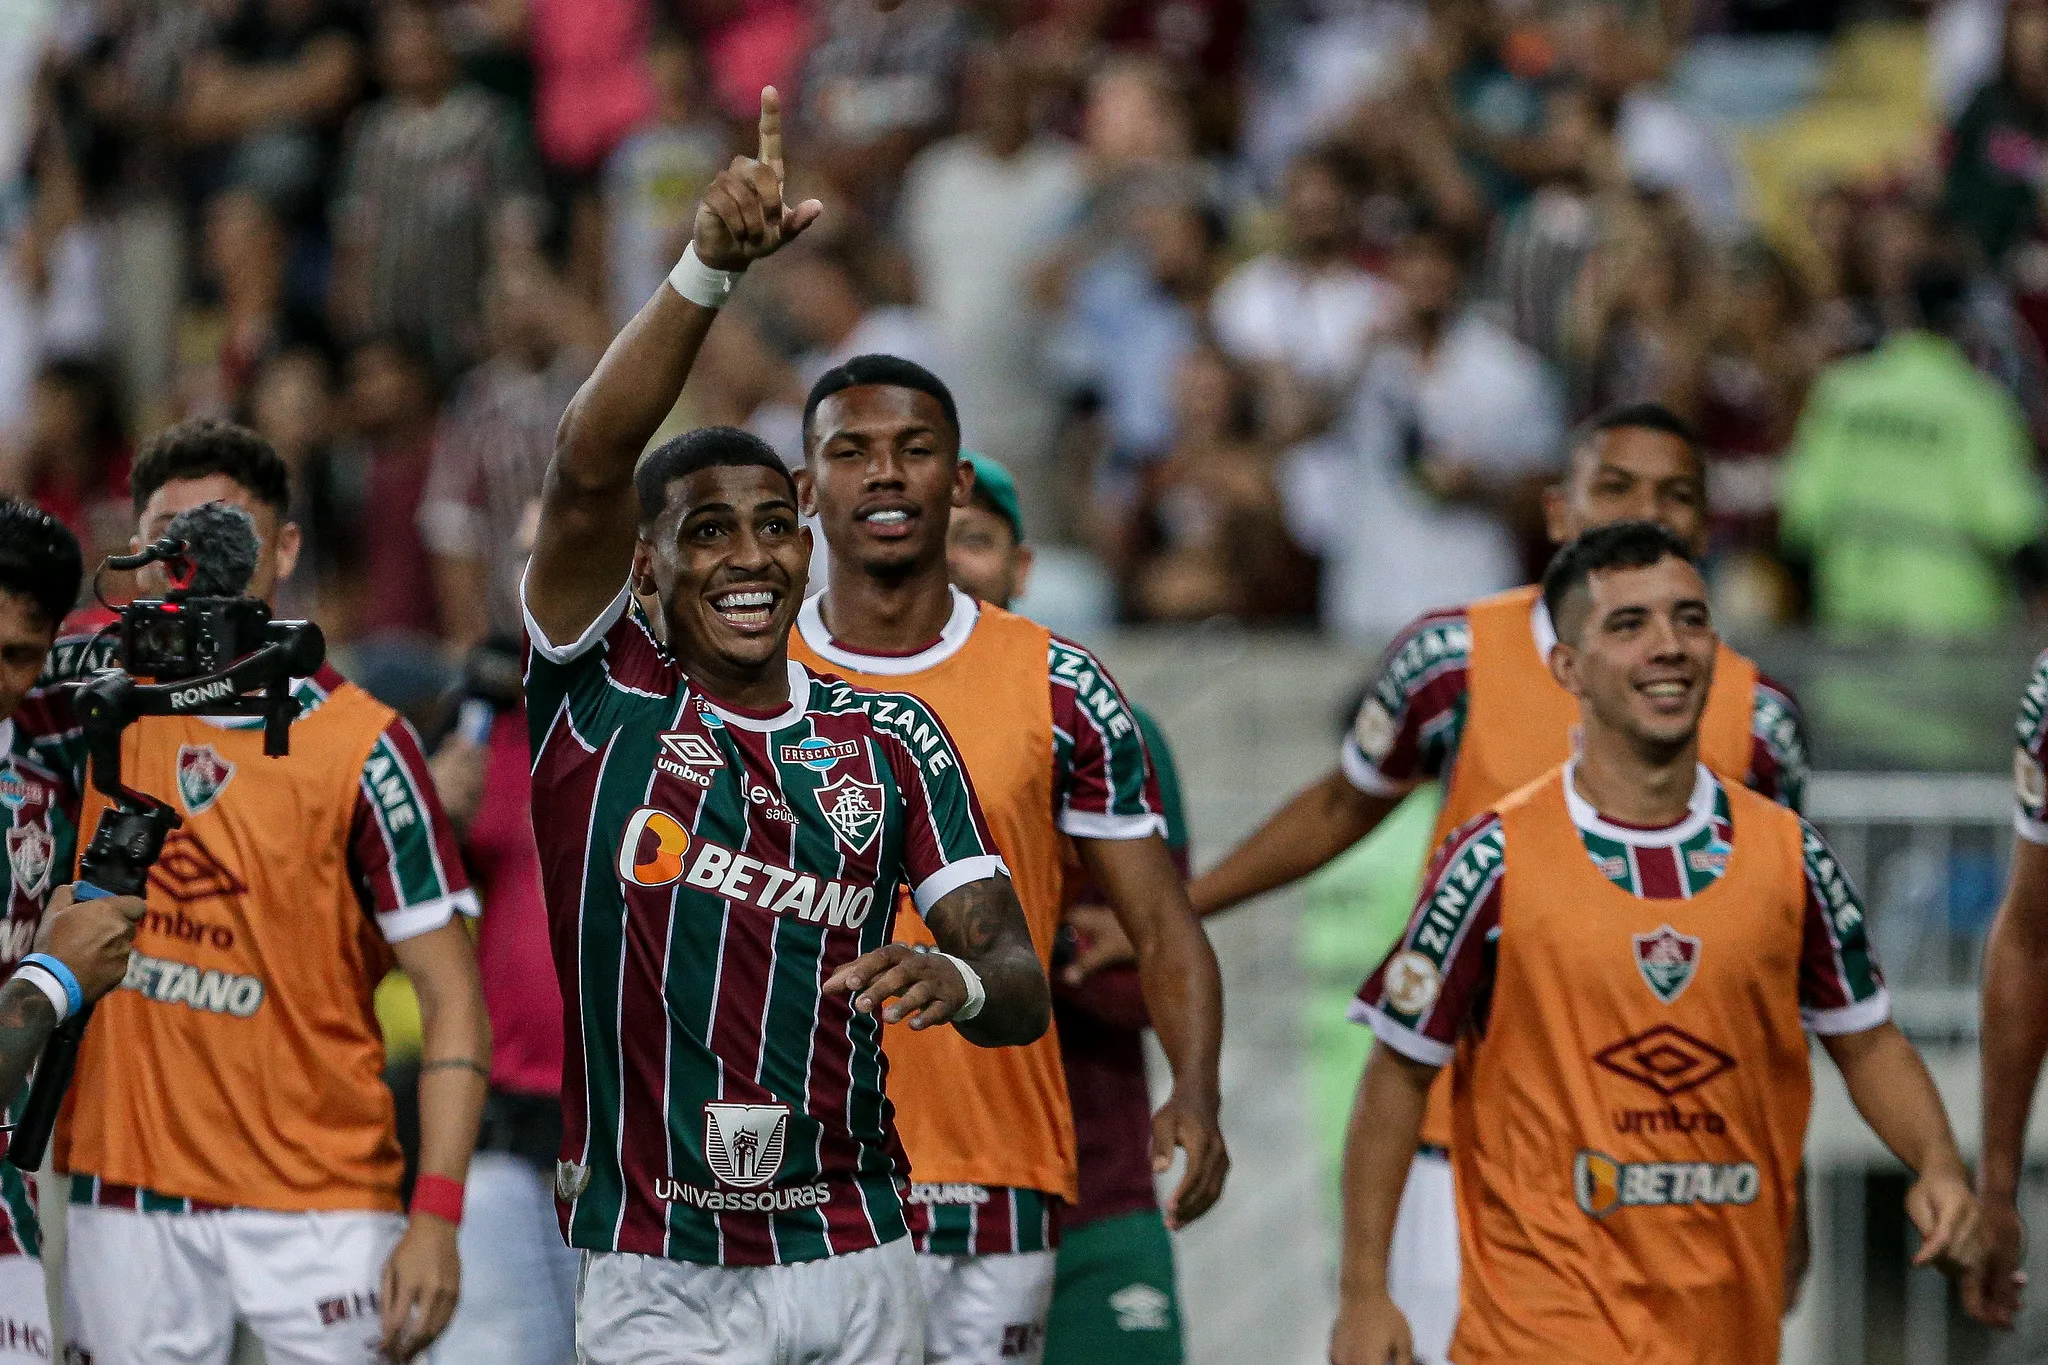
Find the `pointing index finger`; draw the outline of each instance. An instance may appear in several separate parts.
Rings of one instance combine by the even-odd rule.
[[[759,148],[758,159],[771,167],[779,178],[783,175],[784,167],[779,94],[772,85],[762,89],[759,125]]]

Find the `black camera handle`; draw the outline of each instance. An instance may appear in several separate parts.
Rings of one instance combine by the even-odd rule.
[[[324,638],[318,625],[307,622],[273,622],[272,641],[217,673],[173,683],[144,684],[119,669],[104,669],[78,687],[73,702],[86,742],[94,786],[113,801],[100,817],[82,859],[74,896],[82,900],[146,893],[149,874],[168,836],[182,821],[167,803],[125,785],[121,779],[121,735],[137,719],[160,715],[263,716],[265,723],[264,753],[275,758],[288,753],[290,723],[296,711],[290,680],[312,674],[325,657]],[[38,1171],[75,1069],[78,1049],[93,1009],[90,1004],[57,1027],[39,1060],[21,1116],[9,1138],[5,1158],[20,1171]]]

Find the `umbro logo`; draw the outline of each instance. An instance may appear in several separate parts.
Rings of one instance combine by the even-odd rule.
[[[689,731],[669,731],[660,733],[658,738],[663,750],[655,758],[656,767],[664,773],[701,788],[708,788],[713,781],[706,770],[726,767],[724,757],[717,745],[704,735]]]
[[[1599,1066],[1669,1098],[1696,1088],[1736,1067],[1736,1060],[1720,1048],[1671,1025],[1661,1024],[1604,1048],[1591,1059]]]

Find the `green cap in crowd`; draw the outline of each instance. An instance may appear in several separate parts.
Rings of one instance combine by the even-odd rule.
[[[1001,463],[979,452],[962,451],[960,457],[970,462],[975,471],[975,491],[992,503],[997,512],[1008,524],[1016,540],[1021,544],[1025,539],[1017,490],[1013,477]]]

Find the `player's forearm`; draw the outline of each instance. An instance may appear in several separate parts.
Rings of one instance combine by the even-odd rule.
[[[1192,880],[1188,895],[1198,913],[1207,916],[1291,883],[1323,867],[1377,827],[1399,800],[1361,792],[1339,771],[1335,770],[1300,792],[1216,866]]]
[[[1223,1018],[1221,973],[1212,947],[1175,885],[1168,900],[1144,918],[1150,920],[1149,933],[1133,935],[1145,1005],[1172,1068],[1176,1093],[1214,1102],[1220,1099],[1220,1054]]]
[[[649,440],[673,410],[717,311],[686,300],[665,282],[612,342],[569,406],[559,427],[553,474],[569,491],[604,492],[630,483],[638,459]]]
[[[19,1093],[57,1024],[56,1012],[49,998],[32,983],[14,978],[0,988],[0,1093],[11,1096]]]
[[[1961,1175],[1965,1166],[1937,1090],[1922,1058],[1895,1025],[1888,1022],[1872,1029],[1822,1040],[1840,1070],[1853,1103],[1879,1140],[1916,1175],[1925,1176],[1934,1170]]]
[[[422,1060],[419,1086],[420,1142],[419,1170],[462,1182],[475,1147],[486,1095],[490,1052],[490,1027],[467,931],[460,923],[452,923],[423,938],[434,938],[424,962],[418,953],[406,968],[419,997],[422,1031]]]
[[[1980,1036],[1983,1107],[1982,1157],[1978,1176],[1980,1191],[1988,1198],[2014,1199],[2023,1162],[2024,1136],[2036,1084],[2048,1051],[2048,1009],[2043,1009],[2038,986],[2048,965],[2048,944],[2030,916],[2022,913],[2009,895],[1994,924],[1986,949]]]
[[[1346,1300],[1386,1293],[1388,1255],[1400,1200],[1417,1145],[1429,1089],[1437,1071],[1376,1044],[1367,1062],[1348,1127],[1343,1160],[1343,1236],[1340,1259],[1340,1293]]]
[[[982,1009],[972,1020],[954,1021],[954,1027],[970,1042],[983,1047],[1012,1046],[1032,1043],[1045,1033],[1051,1022],[1050,986],[1032,941],[1020,904],[1007,877],[994,877],[957,887],[932,906],[924,916],[941,950],[965,962],[981,980],[986,997]]]

